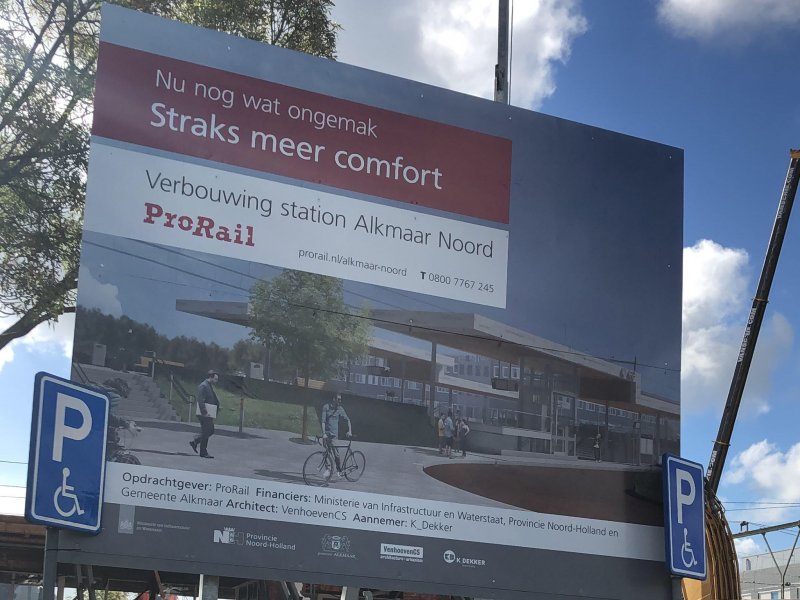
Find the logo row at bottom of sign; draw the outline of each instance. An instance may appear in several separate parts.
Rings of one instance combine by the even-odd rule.
[[[212,541],[219,544],[232,544],[241,546],[260,547],[293,552],[297,550],[297,543],[285,543],[278,536],[270,534],[253,533],[232,527],[227,527],[213,530]],[[423,563],[425,558],[424,547],[418,546],[379,542],[379,559],[419,563]],[[339,558],[357,558],[351,537],[347,535],[337,534],[324,534],[320,539],[319,556],[331,556]],[[452,564],[474,568],[487,566],[487,559],[480,557],[460,554],[451,549],[447,549],[438,556],[438,560],[448,564]],[[127,522],[127,527],[132,527],[132,522]]]

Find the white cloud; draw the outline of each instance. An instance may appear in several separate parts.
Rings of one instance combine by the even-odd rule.
[[[712,407],[721,409],[727,396],[741,343],[750,303],[749,290],[752,286],[748,255],[744,250],[727,248],[709,240],[701,240],[693,246],[684,249],[684,283],[682,369],[682,406],[687,413],[700,412]],[[765,317],[759,337],[742,405],[743,410],[760,413],[769,411],[769,396],[773,374],[793,344],[793,328],[787,319],[778,312]]]
[[[785,453],[780,451],[776,446],[765,439],[752,445],[734,457],[728,479],[732,483],[747,482],[753,489],[768,493],[770,498],[783,502],[800,502],[800,443],[795,444]]]
[[[93,276],[88,267],[81,265],[79,272],[79,303],[82,307],[89,308],[96,308],[109,315],[117,317],[123,315],[121,304],[118,298],[119,289],[115,285],[101,282]]]
[[[73,313],[62,315],[55,323],[46,323],[37,327],[24,337],[17,341],[18,343],[25,346],[28,351],[51,352],[56,352],[60,351],[65,357],[71,357],[75,319]]]
[[[24,515],[25,490],[21,489],[16,486],[12,486],[0,485],[0,514],[9,515]]]
[[[666,25],[679,35],[701,39],[724,36],[733,39],[747,40],[760,31],[789,27],[796,27],[800,22],[800,14],[796,0],[660,0],[658,7],[658,16]]]
[[[7,365],[12,364],[15,356],[15,348],[37,353],[58,353],[68,358],[72,356],[74,325],[74,313],[60,316],[55,322],[41,324],[25,336],[13,341],[0,351],[0,372]],[[122,308],[118,296],[118,287],[98,281],[86,266],[81,266],[79,272],[81,305],[90,308],[97,308],[108,314],[118,317],[122,315]],[[4,329],[16,321],[15,317],[0,318],[0,330]]]
[[[13,342],[4,347],[0,352],[0,371],[2,371],[4,366],[14,361],[14,357]],[[4,329],[9,325],[5,324],[5,319],[0,319],[0,326]]]
[[[693,246],[684,249],[683,326],[691,330],[695,330],[713,323],[719,319],[726,319],[739,311],[746,294],[748,281],[746,270],[748,263],[748,256],[745,250],[726,248],[710,240],[701,240]]]
[[[62,315],[55,323],[44,323],[36,327],[24,337],[14,340],[3,348],[0,352],[0,372],[7,365],[12,365],[16,354],[15,349],[23,349],[28,352],[33,352],[43,354],[59,354],[68,358],[72,356],[72,348],[74,325],[74,314]],[[0,318],[0,330],[7,328],[18,319],[14,317]]]
[[[734,540],[734,543],[738,557],[743,557],[756,555],[765,552],[765,549],[758,543],[754,537],[747,537],[745,538],[738,538]],[[742,565],[740,563],[740,570],[744,570]]]
[[[788,512],[796,513],[797,506],[781,507],[779,503],[800,503],[800,443],[793,445],[785,452],[765,439],[752,445],[734,457],[730,463],[730,467],[723,479],[725,485],[745,485],[764,504],[751,514],[741,510],[741,520],[753,520],[764,523],[774,523],[785,520]]]
[[[493,97],[494,70],[497,54],[497,1],[486,0],[379,2],[366,3],[344,0],[336,3],[334,17],[344,28],[338,40],[339,58],[345,62],[474,95],[489,98]],[[511,77],[511,98],[513,104],[533,109],[555,91],[555,66],[568,60],[572,41],[587,30],[587,22],[579,10],[577,0],[531,0],[515,6],[513,34],[513,61]]]

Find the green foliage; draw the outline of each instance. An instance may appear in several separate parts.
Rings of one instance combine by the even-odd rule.
[[[174,1],[166,0],[144,1],[128,0],[127,5],[170,18],[203,26],[247,38],[327,58],[336,58],[336,34],[339,27],[329,19],[333,4],[332,0],[226,0],[192,0]]]
[[[252,338],[276,350],[300,372],[303,377],[325,379],[336,373],[339,362],[366,354],[369,329],[366,311],[362,314],[354,313],[344,301],[343,286],[341,279],[300,271],[286,270],[274,279],[256,283],[251,290],[251,322],[253,329]]]
[[[87,126],[94,75],[97,1],[6,0],[3,4],[4,21],[0,21],[0,315],[19,317],[18,321],[0,336],[0,347],[29,331],[39,323],[57,317],[73,301],[78,267],[78,249],[88,143]]]
[[[267,351],[261,344],[255,343],[249,340],[240,340],[235,343],[230,352],[229,357],[228,367],[230,371],[242,371],[248,374],[250,363],[266,363],[265,359]]]
[[[245,397],[245,427],[286,431],[299,434],[303,431],[304,408],[297,404],[283,401],[282,397],[276,397],[272,400],[267,400],[262,397]],[[238,426],[241,395],[238,391],[221,383],[215,387],[222,408],[215,423],[222,425]],[[177,394],[172,394],[172,406],[183,421],[188,420],[187,405]],[[311,435],[320,435],[320,423],[316,417],[307,418],[306,426]],[[194,394],[197,387],[197,382],[184,378],[179,378],[180,382],[187,391]],[[169,378],[158,378],[158,383],[165,395],[169,394]],[[252,389],[251,381],[247,384]]]
[[[17,317],[17,322],[0,334],[0,347],[70,310],[75,301],[82,213],[84,201],[89,131],[99,24],[100,0],[0,0],[3,18],[0,22],[0,315]],[[331,0],[120,0],[121,5],[329,58],[334,58],[337,27],[330,19]]]
[[[212,368],[224,371],[229,362],[229,351],[214,343],[207,343],[184,336],[169,338],[156,332],[152,326],[136,322],[125,316],[119,317],[104,314],[96,309],[88,310],[79,308],[76,323],[74,357],[78,362],[89,362],[93,344],[98,343],[106,345],[106,366],[117,369],[131,368],[146,351],[155,351],[157,358],[184,364],[186,369],[202,373]]]

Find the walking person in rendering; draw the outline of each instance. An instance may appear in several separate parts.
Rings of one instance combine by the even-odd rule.
[[[342,477],[340,458],[336,447],[333,443],[333,439],[341,439],[339,429],[340,419],[346,419],[348,427],[347,438],[352,437],[352,424],[342,404],[342,399],[341,394],[335,393],[331,402],[325,404],[322,409],[321,420],[321,427],[323,434],[323,443],[326,449],[334,460],[338,477]]]
[[[437,427],[439,447],[439,453],[440,455],[444,454],[445,443],[444,424],[445,415],[440,413],[439,417],[437,421]]]
[[[465,419],[459,416],[456,421],[456,434],[458,441],[458,449],[460,449],[462,458],[466,456],[467,439],[470,429]]]
[[[219,405],[219,401],[212,385],[217,383],[219,378],[218,373],[213,370],[209,370],[206,378],[199,384],[197,392],[197,412],[202,432],[189,442],[194,452],[197,453],[199,448],[199,453],[202,458],[215,458],[209,454],[207,449],[209,438],[215,433],[214,421],[217,416]]]

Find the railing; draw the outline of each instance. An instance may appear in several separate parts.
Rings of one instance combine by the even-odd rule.
[[[88,384],[92,383],[92,382],[81,365],[77,362],[73,362],[72,365],[74,371],[77,375],[79,382],[83,384]]]
[[[470,407],[455,403],[451,404],[445,401],[436,401],[434,416],[445,414],[452,408],[454,416],[462,416],[470,423],[481,423],[486,425],[502,427],[513,427],[535,431],[551,432],[552,417],[539,414],[511,409]]]
[[[171,404],[173,390],[179,398],[187,404],[187,421],[192,422],[193,418],[195,396],[186,391],[186,390],[179,380],[175,377],[173,373],[170,373],[170,383],[169,400]]]
[[[489,409],[483,411],[482,422],[487,425],[511,427],[536,431],[551,431],[552,417],[529,412],[510,409]]]

